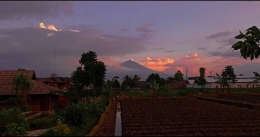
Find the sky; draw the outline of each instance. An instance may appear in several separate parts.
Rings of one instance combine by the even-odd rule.
[[[235,69],[235,74],[243,74],[247,76],[252,76],[254,71],[259,73],[260,67],[260,59],[250,61],[242,58],[239,51],[232,51],[231,46],[237,41],[233,38],[239,33],[239,30],[243,31],[252,26],[256,26],[260,27],[260,20],[259,16],[260,8],[260,2],[254,1],[146,1],[109,1],[105,2],[95,1],[65,1],[61,2],[49,1],[31,1],[27,2],[19,1],[0,1],[0,70],[15,70],[19,68],[24,68],[30,70],[36,70],[36,77],[47,77],[54,72],[59,76],[64,76],[69,77],[74,70],[79,66],[78,60],[83,52],[94,51],[98,54],[98,59],[104,62],[107,68],[107,72],[114,76],[118,72],[127,72],[125,68],[119,65],[123,62],[131,59],[140,64],[154,70],[172,74],[179,70],[185,73],[186,66],[188,70],[188,76],[198,76],[200,67],[206,67],[206,76],[213,75],[220,73],[225,66],[232,65]]]

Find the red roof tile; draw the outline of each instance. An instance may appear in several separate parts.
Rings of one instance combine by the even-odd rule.
[[[27,77],[33,81],[34,85],[31,91],[29,92],[32,94],[47,94],[51,91],[55,90],[59,90],[55,88],[42,83],[35,80],[33,79],[36,79],[35,72],[30,70],[21,71],[15,70],[10,70],[6,71],[0,71],[0,95],[13,95],[16,93],[12,90],[13,84],[13,78],[18,74],[22,73]]]

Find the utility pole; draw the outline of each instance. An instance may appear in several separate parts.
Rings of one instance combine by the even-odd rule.
[[[186,68],[186,82],[188,80],[187,76],[188,72],[187,67]]]

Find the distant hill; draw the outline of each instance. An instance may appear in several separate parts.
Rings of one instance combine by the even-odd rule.
[[[118,72],[117,76],[119,76],[121,80],[125,75],[133,76],[132,75],[136,74],[140,76],[141,78],[141,80],[146,80],[150,74],[154,73],[158,73],[160,76],[161,77],[166,78],[170,76],[174,77],[173,76],[173,75],[168,74],[161,72],[153,70],[150,69],[134,61],[130,60],[126,61],[120,64],[122,66],[126,68],[128,68],[132,70],[133,71],[129,71],[122,73]],[[115,73],[114,76],[116,75]]]

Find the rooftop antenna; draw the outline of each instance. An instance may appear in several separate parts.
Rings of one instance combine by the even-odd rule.
[[[56,49],[54,49],[54,77],[56,77],[55,66],[56,68]]]

